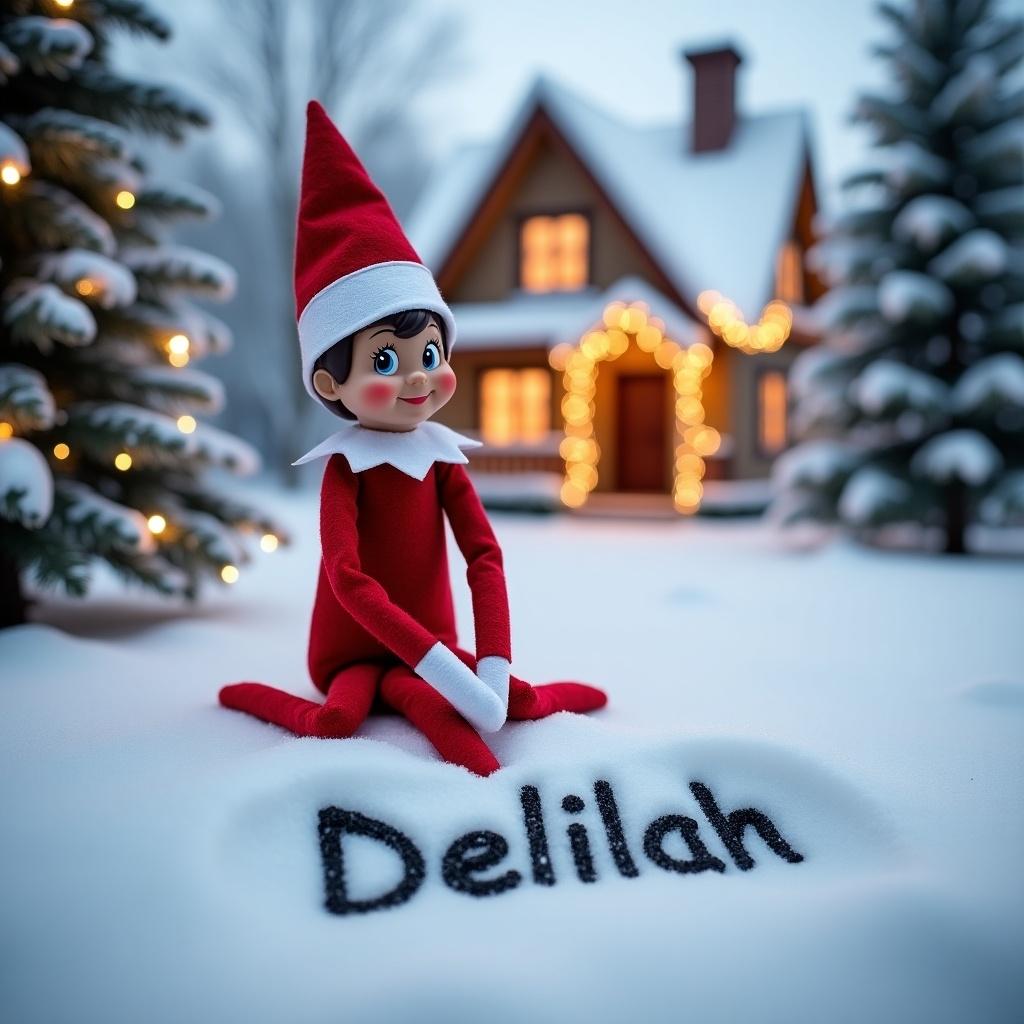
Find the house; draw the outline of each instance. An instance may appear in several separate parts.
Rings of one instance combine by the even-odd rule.
[[[456,364],[461,386],[438,419],[485,442],[472,454],[470,467],[483,493],[519,493],[546,479],[562,505],[572,508],[645,494],[682,514],[695,512],[712,491],[767,478],[772,459],[787,443],[787,370],[799,349],[816,340],[802,325],[801,309],[823,290],[803,259],[812,242],[816,201],[805,114],[801,110],[743,117],[735,109],[735,79],[741,56],[729,45],[684,53],[694,75],[692,117],[686,122],[649,127],[623,123],[547,77],[538,78],[499,140],[464,148],[429,180],[406,227],[419,254],[431,268],[460,325]]]

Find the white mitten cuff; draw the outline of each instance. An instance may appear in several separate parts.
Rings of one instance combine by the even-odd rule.
[[[476,674],[501,700],[504,707],[508,708],[510,675],[511,666],[508,660],[499,656],[486,656],[478,660]]]
[[[414,668],[415,672],[447,700],[473,727],[482,732],[494,732],[500,729],[506,718],[507,710],[499,695],[441,642],[436,642]]]

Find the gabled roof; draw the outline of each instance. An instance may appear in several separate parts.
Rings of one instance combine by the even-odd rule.
[[[622,123],[546,76],[538,78],[497,142],[465,146],[435,170],[405,227],[421,258],[437,273],[448,258],[488,190],[538,111],[544,112],[561,133],[678,292],[693,307],[701,290],[715,289],[733,301],[748,318],[756,318],[772,296],[777,252],[792,228],[808,150],[804,114],[796,111],[740,118],[729,146],[723,151],[695,154],[687,151],[688,128],[680,123],[650,127]]]
[[[604,310],[610,302],[645,303],[649,314],[664,321],[666,335],[685,348],[704,337],[701,330],[675,303],[640,278],[629,276],[618,280],[604,291],[592,288],[574,292],[557,292],[546,294],[517,293],[500,302],[456,303],[451,306],[458,328],[458,346],[466,350],[476,351],[496,347],[505,348],[552,347],[561,342],[576,343],[587,331],[602,327]]]

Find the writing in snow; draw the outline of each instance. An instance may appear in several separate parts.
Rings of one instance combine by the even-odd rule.
[[[427,865],[423,854],[412,838],[390,824],[349,809],[329,805],[319,812],[319,836],[326,909],[336,915],[371,912],[403,905],[417,893],[427,876]],[[452,891],[476,897],[491,897],[514,890],[527,881],[527,865],[504,866],[509,850],[508,840],[500,832],[476,829],[458,837],[448,847],[441,860],[441,878]],[[710,788],[700,781],[691,781],[690,791],[736,867],[745,872],[756,865],[745,844],[746,829],[751,828],[774,855],[789,863],[800,863],[805,858],[787,842],[768,815],[752,807],[723,812]],[[681,814],[665,814],[648,823],[638,845],[647,859],[659,869],[686,875],[709,871],[726,872],[726,862],[707,849],[697,819]],[[344,853],[344,838],[348,834],[378,842],[401,860],[402,878],[391,889],[366,899],[350,898]],[[529,852],[528,872],[534,885],[552,886],[557,883],[540,792],[535,786],[525,785],[520,790],[521,822]],[[597,780],[592,787],[608,848],[617,873],[629,879],[641,875],[633,847],[625,833],[614,791],[609,781]],[[570,820],[565,827],[575,872],[581,882],[592,883],[598,880],[590,834],[582,821]],[[585,810],[585,801],[577,794],[566,794],[560,808],[571,819]],[[679,858],[665,848],[669,841],[676,845],[679,838],[690,856]]]

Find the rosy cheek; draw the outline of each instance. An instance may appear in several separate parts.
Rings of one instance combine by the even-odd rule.
[[[440,396],[446,399],[451,397],[456,388],[456,376],[454,372],[451,368],[446,368],[437,375],[436,388]]]
[[[365,386],[361,393],[362,401],[369,407],[379,408],[389,404],[395,399],[396,389],[394,385],[381,381],[371,383]]]

